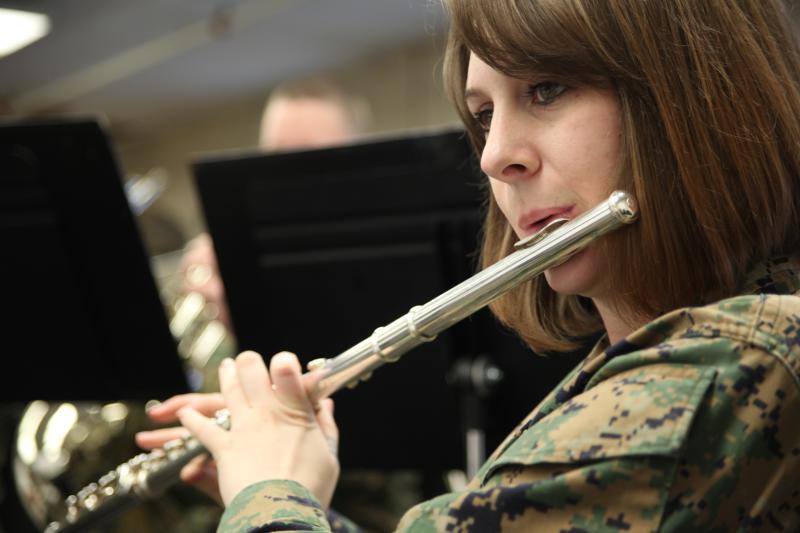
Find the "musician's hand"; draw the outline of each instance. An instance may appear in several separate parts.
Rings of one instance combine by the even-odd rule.
[[[219,486],[219,475],[215,460],[206,453],[193,459],[182,468],[180,474],[181,480],[200,490],[220,505],[224,505]]]
[[[148,410],[148,416],[155,421],[161,423],[168,423],[177,421],[177,410],[186,407],[190,407],[208,416],[225,407],[223,398],[221,394],[206,394],[192,393],[175,396]],[[183,481],[202,491],[221,505],[222,499],[219,491],[217,470],[215,461],[205,453],[189,462],[181,471],[180,476]],[[150,431],[142,431],[137,433],[135,437],[137,444],[144,449],[161,448],[166,442],[180,438],[189,431],[181,426]]]
[[[220,366],[220,387],[231,417],[231,431],[225,431],[191,407],[185,407],[178,412],[181,422],[214,454],[219,470],[219,484],[222,498],[226,505],[243,489],[252,484],[266,479],[291,479],[299,482],[311,491],[325,507],[329,505],[340,469],[335,453],[339,435],[333,419],[333,405],[331,400],[323,400],[316,412],[312,406],[303,385],[299,363],[293,354],[281,353],[273,357],[268,372],[260,355],[253,352],[244,352],[234,360],[228,360]]]
[[[178,420],[177,413],[181,408],[190,407],[207,416],[212,416],[215,412],[224,408],[225,404],[222,394],[218,393],[189,393],[174,396],[148,409],[147,414],[153,421],[160,423],[170,423]]]

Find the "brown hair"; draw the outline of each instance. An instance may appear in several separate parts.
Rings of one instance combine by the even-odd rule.
[[[635,194],[642,215],[637,223],[602,240],[602,256],[613,265],[608,283],[617,296],[616,306],[629,317],[653,317],[681,306],[701,304],[737,293],[750,266],[772,254],[790,252],[798,248],[800,201],[800,54],[785,6],[778,0],[445,0],[452,20],[445,63],[446,87],[479,153],[485,138],[463,101],[469,52],[503,73],[521,80],[546,77],[568,85],[612,85],[619,99],[623,129],[623,157],[616,186]],[[591,303],[580,297],[557,295],[539,278],[515,290],[493,303],[493,312],[536,350],[561,350],[573,347],[576,337],[599,331],[602,326]],[[481,260],[485,266],[508,254],[515,237],[494,200],[490,198]]]

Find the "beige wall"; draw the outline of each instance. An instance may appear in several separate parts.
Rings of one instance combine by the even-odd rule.
[[[140,219],[144,237],[151,254],[163,253],[183,244],[175,241],[193,237],[205,228],[189,166],[192,157],[200,153],[239,148],[251,148],[256,145],[261,109],[268,91],[266,87],[263,93],[232,101],[219,108],[200,110],[188,119],[173,122],[136,137],[124,136],[116,140],[119,160],[125,174],[144,173],[155,167],[162,167],[169,177],[169,188]],[[412,129],[456,124],[458,120],[443,94],[441,79],[441,45],[431,39],[414,45],[379,53],[358,63],[320,74],[330,76],[369,99],[374,114],[371,132],[381,134]]]

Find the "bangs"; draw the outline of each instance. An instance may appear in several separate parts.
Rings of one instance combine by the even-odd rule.
[[[600,40],[586,37],[604,35],[605,30],[597,26],[607,15],[608,8],[588,11],[584,2],[577,0],[495,0],[490,2],[472,1],[448,2],[454,37],[494,69],[512,77],[522,79],[545,76],[550,76],[564,82],[592,84],[611,78],[608,59],[613,56]]]
[[[482,152],[485,142],[484,134],[467,107],[464,98],[464,92],[470,54],[473,53],[494,69],[513,78],[527,80],[545,79],[571,86],[612,86],[625,77],[625,70],[618,61],[625,53],[621,29],[615,22],[605,1],[579,0],[445,0],[450,20],[450,28],[444,62],[445,86],[450,100],[464,123],[473,146],[478,154]]]

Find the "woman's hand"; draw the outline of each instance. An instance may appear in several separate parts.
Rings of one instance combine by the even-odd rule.
[[[333,417],[333,405],[331,400],[322,400],[317,411],[312,405],[302,382],[300,365],[295,355],[284,352],[273,356],[268,373],[260,354],[245,351],[234,360],[226,359],[220,367],[220,385],[224,399],[230,413],[231,429],[226,431],[204,416],[189,402],[177,412],[181,422],[214,455],[219,471],[219,486],[222,499],[226,505],[243,489],[254,483],[269,479],[290,479],[299,482],[311,491],[325,508],[329,505],[339,473],[339,466],[336,451],[338,432]]]
[[[157,423],[168,423],[177,421],[177,411],[188,406],[208,416],[212,416],[215,412],[225,407],[224,400],[221,394],[206,394],[193,393],[175,396],[148,410],[148,416]],[[221,505],[222,499],[219,491],[218,476],[215,462],[206,453],[190,461],[181,471],[180,476],[183,481],[202,491]],[[187,429],[179,427],[138,432],[135,437],[138,445],[145,449],[161,448],[167,442],[179,438],[188,433]]]

